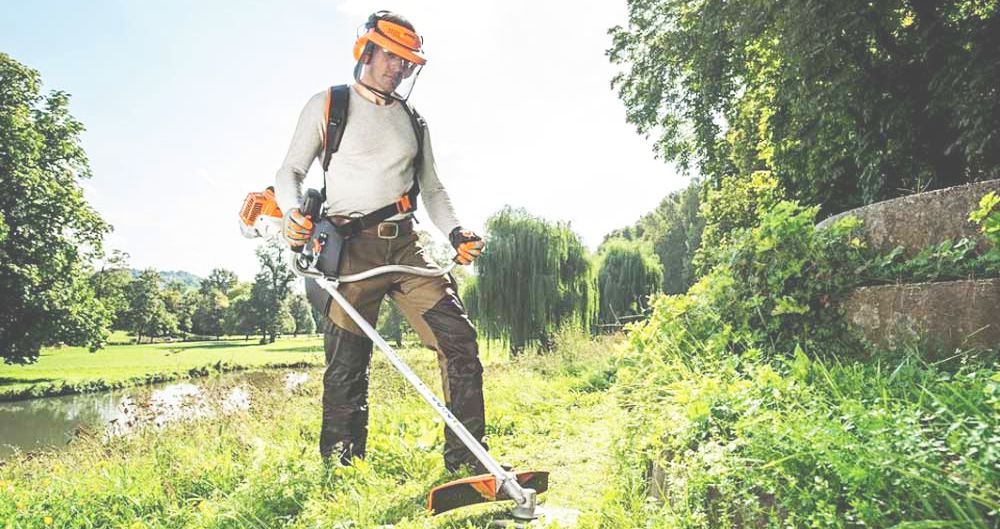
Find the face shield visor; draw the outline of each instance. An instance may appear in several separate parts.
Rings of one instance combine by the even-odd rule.
[[[426,61],[420,49],[423,40],[414,32],[404,27],[380,19],[376,26],[370,29],[358,39],[356,46],[358,62],[355,68],[355,80],[359,83],[383,97],[406,101],[410,95],[422,68]]]

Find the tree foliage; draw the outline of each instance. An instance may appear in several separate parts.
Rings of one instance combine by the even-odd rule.
[[[611,29],[610,59],[624,70],[612,80],[627,108],[627,118],[641,133],[656,135],[658,153],[687,167],[696,166],[714,185],[724,176],[747,177],[757,171],[772,171],[792,198],[821,206],[826,214],[923,189],[932,189],[1000,175],[1000,5],[996,0],[943,2],[920,0],[861,1],[772,0],[630,0],[628,25]]]
[[[302,294],[292,294],[288,300],[288,310],[292,323],[292,331],[293,335],[304,334],[310,334],[315,332],[316,328],[312,313],[312,309],[306,297]]]
[[[696,179],[688,187],[670,194],[664,198],[654,211],[644,215],[632,226],[613,231],[605,238],[605,242],[615,238],[644,241],[652,246],[663,267],[662,291],[669,294],[677,294],[685,292],[697,279],[694,263],[696,253],[700,246],[705,223],[700,213],[702,186]]]
[[[702,245],[696,253],[694,263],[699,276],[705,274],[717,263],[713,257],[724,254],[720,250],[729,244],[734,233],[742,229],[751,229],[759,224],[761,218],[781,201],[784,195],[779,182],[768,171],[758,171],[747,177],[728,176],[722,178],[717,188],[706,189],[706,196],[700,207],[700,213],[705,223],[702,239]]]
[[[138,344],[145,337],[153,337],[174,334],[177,330],[177,318],[167,310],[161,291],[161,278],[155,269],[146,269],[141,272],[139,276],[129,283],[126,293],[128,308],[124,315],[123,322],[125,329],[136,335]]]
[[[603,323],[620,323],[623,317],[641,314],[647,310],[649,296],[659,291],[663,278],[663,266],[648,244],[642,242],[613,239],[603,244],[600,251],[597,278],[600,305],[598,320]]]
[[[193,320],[198,300],[197,291],[180,281],[175,279],[168,282],[161,292],[161,296],[166,310],[176,321],[176,332],[181,335],[187,335],[193,332]]]
[[[288,318],[286,300],[291,292],[291,284],[295,277],[288,264],[283,253],[284,249],[278,242],[273,241],[259,247],[256,253],[261,269],[255,277],[255,281],[251,290],[250,301],[256,316],[256,324],[262,336],[261,341],[267,343],[273,343]]]
[[[412,330],[401,311],[394,301],[384,299],[379,312],[377,323],[377,328],[378,332],[384,339],[393,341],[397,347],[401,347],[404,334]]]
[[[0,53],[0,220],[0,354],[6,361],[32,361],[43,346],[62,342],[99,348],[105,340],[111,314],[96,297],[89,281],[91,259],[101,252],[103,237],[111,229],[85,200],[79,181],[90,176],[88,161],[78,138],[84,127],[68,113],[69,96],[63,92],[40,93],[41,81],[37,72]]]
[[[105,308],[109,311],[111,319],[111,328],[120,329],[124,328],[122,323],[124,315],[128,308],[128,301],[126,294],[129,283],[134,279],[127,262],[128,255],[120,250],[114,250],[105,260],[101,268],[93,273],[89,280],[97,298]]]
[[[247,337],[258,331],[257,318],[257,313],[252,304],[251,299],[252,283],[237,283],[229,293],[229,306],[223,316],[223,328],[224,334],[243,335]]]
[[[465,291],[467,296],[471,294],[477,298],[469,308],[475,308],[474,317],[483,325],[486,335],[507,341],[515,353],[532,344],[548,345],[554,331],[561,325],[570,324],[589,328],[596,316],[597,296],[594,273],[588,252],[578,235],[566,224],[548,222],[523,210],[507,207],[488,219],[486,227],[488,242],[487,250],[477,261],[478,276],[474,287]]]
[[[204,283],[197,296],[197,300],[192,318],[192,330],[194,334],[205,336],[214,336],[219,337],[225,333],[225,315],[230,306],[230,300],[225,292],[215,287],[204,288]]]
[[[216,268],[212,270],[207,278],[201,281],[199,291],[204,294],[209,292],[213,289],[217,290],[223,293],[227,293],[238,284],[238,278],[234,271],[221,268]]]

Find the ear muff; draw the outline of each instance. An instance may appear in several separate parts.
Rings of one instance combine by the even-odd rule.
[[[374,49],[374,45],[368,37],[368,33],[366,33],[358,38],[354,46],[353,53],[354,58],[364,64],[368,64],[370,62]]]

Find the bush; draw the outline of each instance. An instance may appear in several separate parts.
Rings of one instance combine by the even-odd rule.
[[[731,244],[709,250],[711,259],[720,263],[692,287],[687,295],[662,297],[655,301],[652,318],[647,325],[636,327],[633,341],[639,349],[668,350],[692,362],[710,362],[732,354],[770,352],[789,355],[798,347],[830,353],[848,353],[857,351],[857,343],[849,332],[835,301],[857,283],[855,271],[863,269],[866,258],[861,241],[854,235],[861,223],[851,216],[840,219],[827,229],[819,230],[813,227],[818,208],[808,208],[784,200],[764,215],[756,229],[734,231]]]
[[[983,258],[987,267],[991,267],[993,270],[1000,271],[1000,196],[995,191],[981,197],[979,207],[971,213],[969,219],[979,225],[981,232],[991,246]]]
[[[778,181],[770,171],[754,171],[750,178],[734,177],[723,178],[717,188],[709,186],[705,198],[700,207],[700,213],[705,222],[701,246],[695,256],[694,263],[700,274],[704,274],[716,264],[715,257],[720,256],[720,250],[728,245],[735,231],[756,227],[762,216],[773,208],[782,198],[784,194]]]

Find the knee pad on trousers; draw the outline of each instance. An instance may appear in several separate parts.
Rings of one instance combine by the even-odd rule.
[[[348,348],[351,353],[345,356],[357,356],[356,352],[365,352],[369,358],[373,348],[373,344],[372,340],[366,337],[355,334],[335,324],[331,321],[327,321],[327,324],[324,330],[324,347],[326,355],[326,363],[328,367],[335,353],[342,348]]]

